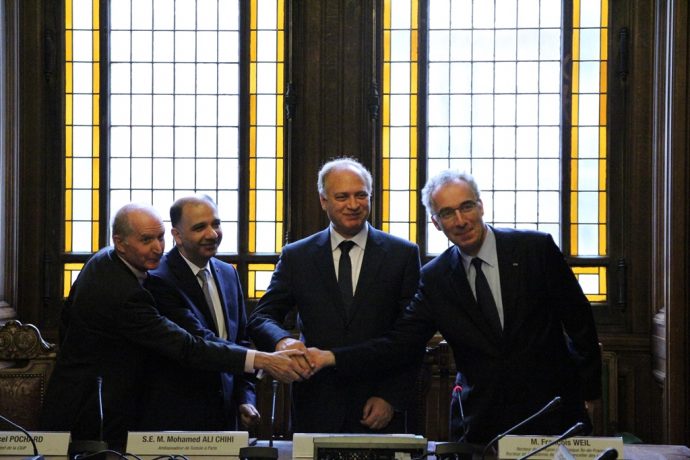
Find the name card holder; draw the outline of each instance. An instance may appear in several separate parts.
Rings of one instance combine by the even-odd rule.
[[[43,432],[31,431],[30,434],[36,444],[37,450],[40,455],[47,456],[67,456],[70,439],[70,432]],[[26,457],[33,456],[34,451],[33,446],[29,438],[23,433],[19,431],[0,431],[0,456]]]
[[[535,460],[551,460],[559,457],[558,449],[559,445],[565,446],[569,454],[577,460],[589,460],[594,459],[607,449],[614,448],[618,451],[619,458],[623,458],[623,444],[622,437],[573,437],[564,440],[530,457]],[[500,440],[498,446],[498,459],[519,458],[540,447],[556,439],[558,436],[524,436],[508,435]],[[559,454],[563,455],[563,449]]]
[[[219,431],[213,432],[166,431],[162,432],[129,432],[127,440],[127,452],[138,455],[174,455],[197,456],[238,456],[240,448],[248,446],[249,435],[247,431]]]

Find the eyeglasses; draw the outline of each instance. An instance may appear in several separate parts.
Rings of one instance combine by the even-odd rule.
[[[453,208],[444,208],[440,210],[434,215],[444,221],[450,221],[454,219],[458,211],[464,215],[469,213],[475,210],[479,203],[479,200],[469,200],[462,203],[457,207]]]

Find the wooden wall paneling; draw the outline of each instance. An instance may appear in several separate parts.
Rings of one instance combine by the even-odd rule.
[[[19,96],[18,56],[19,52],[19,29],[17,5],[13,2],[5,2],[0,7],[2,14],[2,52],[3,79],[0,87],[3,112],[0,116],[1,125],[0,144],[0,198],[3,204],[0,219],[0,323],[17,316],[16,308],[17,286],[18,249],[17,245],[18,231],[17,225],[19,209],[18,176],[17,166],[19,162],[18,139],[19,120],[16,116]]]
[[[54,213],[60,211],[58,206],[48,206],[48,202],[61,202],[61,168],[60,154],[61,137],[59,127],[62,119],[60,109],[61,91],[57,50],[60,49],[57,24],[60,16],[58,2],[45,2],[37,0],[30,0],[17,3],[19,23],[19,123],[18,201],[19,209],[17,225],[18,231],[18,277],[17,308],[23,321],[37,324],[48,338],[52,339],[59,308],[55,295],[59,290],[57,283],[60,273],[57,255],[62,227],[54,217]]]
[[[668,233],[668,251],[665,258],[667,291],[666,329],[667,333],[666,358],[667,368],[667,383],[664,395],[666,407],[664,433],[663,442],[677,444],[690,444],[690,365],[689,361],[690,317],[690,257],[688,253],[690,249],[688,225],[690,225],[690,135],[687,130],[690,125],[690,80],[687,75],[690,70],[690,8],[685,0],[674,0],[669,2],[670,56],[668,71],[670,75],[668,107],[667,140],[665,179],[668,194],[665,209],[665,229]]]
[[[292,169],[291,176],[294,207],[290,210],[292,217],[292,241],[307,236],[325,227],[328,221],[319,204],[316,183],[317,172],[322,164],[332,158],[346,154],[358,158],[367,166],[371,166],[367,156],[369,141],[368,113],[365,100],[368,89],[368,82],[370,54],[369,34],[371,15],[367,2],[348,0],[306,0],[293,2],[294,13],[293,74],[297,98],[295,118],[293,124]]]
[[[690,23],[687,1],[673,1],[655,3],[654,64],[654,143],[652,177],[654,198],[650,221],[655,223],[652,235],[653,255],[652,297],[656,324],[653,343],[654,375],[661,388],[663,403],[663,416],[661,420],[662,442],[687,444],[690,439],[690,382],[688,361],[690,328],[688,281],[690,277],[690,262],[688,258],[688,233],[690,185],[689,168],[690,141],[688,137],[690,82],[687,76],[690,66],[688,57],[690,38],[688,30]]]

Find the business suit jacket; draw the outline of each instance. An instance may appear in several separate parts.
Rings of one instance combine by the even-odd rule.
[[[143,409],[141,430],[237,430],[237,408],[239,404],[257,404],[251,375],[197,370],[187,366],[183,366],[171,359],[153,359],[148,370],[148,390]],[[197,278],[176,247],[163,257],[158,268],[152,271],[145,284],[154,297],[161,313],[189,332],[209,340],[220,341],[211,306],[208,306]],[[215,280],[223,311],[229,341],[246,347],[250,345],[246,333],[246,316],[244,300],[238,274],[233,266],[213,257],[209,262],[210,270]]]
[[[350,314],[346,312],[337,282],[330,241],[330,230],[326,229],[302,240],[285,246],[268,289],[250,316],[249,325],[250,335],[259,349],[274,350],[277,342],[291,334],[282,327],[283,318],[297,306],[299,328],[305,345],[328,349],[337,346],[356,344],[370,338],[379,336],[390,329],[414,294],[419,274],[419,255],[418,246],[370,227]],[[363,378],[352,380],[339,378],[332,370],[322,371],[310,379],[293,385],[293,429],[297,432],[319,432],[366,431],[360,423],[365,402],[372,396],[381,397],[399,409],[405,408],[421,357],[421,350],[416,350],[404,370],[395,374],[373,372]]]
[[[82,269],[70,292],[62,314],[64,332],[55,368],[47,388],[42,414],[42,428],[50,430],[71,430],[73,439],[99,439],[97,376],[102,378],[102,397],[104,413],[104,437],[113,446],[121,446],[125,439],[127,430],[135,428],[138,417],[142,380],[149,355],[164,356],[201,369],[242,372],[247,350],[237,346],[207,341],[190,334],[160,314],[150,293],[142,287],[133,273],[116,254],[114,249],[105,248],[94,255]]]
[[[453,246],[426,265],[422,271],[420,287],[404,316],[389,335],[358,348],[346,347],[335,350],[338,371],[346,375],[355,375],[367,369],[395,367],[404,363],[405,354],[420,349],[438,329],[452,348],[458,371],[457,381],[462,384],[465,421],[470,424],[468,441],[486,442],[533,413],[556,396],[563,397],[564,407],[525,426],[522,433],[560,433],[578,421],[587,421],[583,400],[599,399],[601,392],[601,359],[591,308],[576,279],[550,235],[532,231],[493,229],[495,233],[504,313],[504,331],[500,337],[493,333],[474,298],[457,247]]]

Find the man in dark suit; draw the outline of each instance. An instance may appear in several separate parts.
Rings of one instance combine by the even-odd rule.
[[[170,212],[172,231],[176,246],[162,258],[159,267],[151,272],[144,286],[153,294],[160,312],[190,333],[212,340],[223,339],[246,347],[250,345],[246,333],[246,315],[243,295],[238,274],[233,266],[214,257],[222,240],[222,229],[217,207],[210,197],[203,195],[180,198],[172,205]],[[152,360],[147,381],[148,390],[143,409],[141,428],[145,430],[238,430],[238,414],[243,426],[247,427],[259,421],[259,414],[255,407],[256,399],[253,382],[248,374],[195,370],[170,359],[162,358]]]
[[[103,405],[103,437],[112,448],[123,447],[127,431],[136,427],[140,404],[141,390],[149,355],[154,355],[174,359],[184,365],[206,370],[242,373],[247,370],[263,369],[278,378],[289,382],[302,377],[301,370],[290,357],[294,352],[283,355],[258,352],[227,342],[210,341],[189,333],[160,314],[150,293],[141,286],[149,271],[158,266],[164,247],[164,226],[156,211],[148,206],[129,204],[120,209],[115,216],[112,229],[114,248],[104,248],[93,256],[82,269],[70,292],[62,314],[61,342],[56,365],[47,388],[42,414],[42,429],[72,432],[72,440],[96,440],[100,439],[99,398]]]
[[[456,413],[453,441],[463,436],[470,442],[485,443],[529,416],[558,395],[563,399],[562,407],[527,424],[517,433],[542,434],[561,433],[578,421],[590,426],[584,401],[598,399],[601,393],[601,358],[591,308],[576,279],[550,235],[534,231],[492,228],[483,222],[483,205],[477,185],[470,175],[453,171],[444,171],[428,181],[422,193],[424,203],[437,229],[443,231],[454,245],[423,267],[419,289],[403,316],[388,335],[359,347],[341,347],[329,352],[310,351],[310,359],[317,367],[336,364],[339,373],[346,377],[374,369],[382,372],[405,363],[408,354],[419,350],[436,331],[440,331],[451,347],[458,370],[457,383],[462,386],[464,420]]]
[[[382,334],[390,328],[414,293],[419,274],[419,253],[416,245],[373,228],[366,222],[370,209],[371,175],[361,164],[351,159],[344,158],[325,163],[318,175],[318,186],[321,205],[331,223],[327,229],[284,247],[268,289],[250,316],[249,325],[250,334],[259,349],[274,350],[293,348],[304,350],[306,345],[324,348],[354,344]],[[402,432],[405,428],[402,411],[406,407],[421,357],[421,350],[417,350],[403,371],[393,374],[374,373],[358,379],[342,379],[331,371],[322,372],[307,381],[293,385],[293,432]],[[296,341],[282,325],[284,318],[296,306],[301,339]]]

